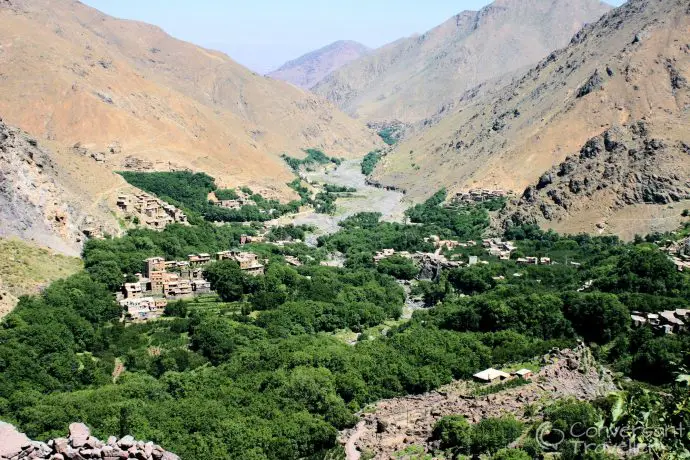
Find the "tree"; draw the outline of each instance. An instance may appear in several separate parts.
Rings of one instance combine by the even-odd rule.
[[[437,421],[434,426],[432,435],[434,439],[441,441],[441,448],[446,449],[451,448],[456,452],[468,453],[471,446],[472,438],[472,428],[464,416],[458,415],[444,417]]]
[[[378,263],[377,268],[379,272],[387,274],[397,279],[404,280],[412,280],[419,272],[419,270],[412,260],[404,257],[395,255],[396,256],[389,257],[382,260]]]
[[[474,266],[463,269],[455,269],[451,271],[448,276],[448,280],[454,288],[463,293],[469,295],[482,293],[487,291],[494,287],[497,283],[493,279],[493,274],[488,266]]]
[[[118,291],[122,286],[124,281],[124,277],[118,263],[112,260],[106,260],[91,266],[87,268],[89,275],[95,280],[103,284],[111,291]]]
[[[482,420],[472,428],[472,452],[477,455],[485,453],[494,453],[506,447],[521,435],[523,428],[523,424],[511,416],[507,416],[499,418],[487,418]]]
[[[532,460],[529,454],[523,450],[519,449],[500,449],[497,453],[490,458],[493,460]]]
[[[230,261],[226,260],[212,264],[206,267],[203,273],[205,279],[209,281],[213,290],[215,290],[223,301],[228,302],[238,301],[242,299],[248,282],[247,275],[243,273],[238,264],[234,261]]]
[[[630,314],[628,308],[620,302],[615,295],[597,292],[593,293],[584,293],[573,292],[565,294],[563,298],[565,315],[571,322],[576,331],[587,341],[602,344],[606,344],[622,333],[628,330],[630,323]]]

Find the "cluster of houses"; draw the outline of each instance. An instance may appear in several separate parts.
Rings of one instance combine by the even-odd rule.
[[[235,190],[237,197],[236,199],[231,199],[221,200],[216,198],[215,194],[209,195],[209,200],[216,206],[228,209],[238,210],[247,205],[255,205],[255,202],[251,199],[249,195],[245,193],[241,190]]]
[[[117,201],[117,206],[123,213],[129,217],[138,219],[141,225],[157,230],[163,230],[168,224],[177,223],[187,224],[187,216],[179,209],[147,193],[142,192],[135,195],[119,195]]]
[[[513,243],[508,241],[504,241],[500,238],[493,238],[489,239],[482,240],[482,246],[487,250],[488,254],[492,256],[497,257],[502,260],[509,260],[511,255],[517,248]]]
[[[657,313],[650,313],[632,312],[631,317],[632,323],[634,327],[640,327],[648,325],[667,334],[688,332],[687,321],[690,321],[690,310],[686,309],[677,309],[672,311],[670,310]]]
[[[678,271],[690,271],[690,237],[683,240],[675,242],[668,242],[667,246],[662,249],[664,251],[668,253],[670,258],[676,267]]]
[[[244,272],[251,275],[260,275],[264,273],[264,265],[259,261],[258,256],[252,253],[237,251],[223,251],[215,254],[215,258],[208,253],[190,254],[187,261],[167,261],[162,257],[152,257],[144,261],[144,273],[137,274],[138,281],[124,284],[119,300],[120,305],[126,310],[128,317],[137,320],[144,320],[156,318],[162,315],[168,300],[178,300],[211,293],[211,284],[203,278],[203,267],[212,261],[231,260],[236,261]]]
[[[470,190],[458,192],[452,199],[451,203],[455,205],[488,201],[495,199],[504,198],[508,197],[511,193],[503,190],[477,189],[468,189]]]
[[[216,253],[216,261],[228,260],[232,260],[238,263],[241,270],[250,275],[256,276],[264,274],[265,267],[259,260],[257,255],[249,252],[233,251],[225,251]]]
[[[462,261],[450,260],[439,252],[433,253],[416,252],[412,253],[407,251],[397,251],[393,249],[384,249],[381,251],[377,251],[374,256],[374,263],[377,264],[382,260],[390,257],[397,256],[412,260],[422,265],[425,265],[425,263],[432,262],[444,268],[457,268],[466,264]]]
[[[424,239],[425,242],[432,242],[436,250],[441,250],[445,249],[452,250],[460,247],[465,248],[477,246],[477,242],[473,241],[461,242],[454,240],[441,240],[439,236],[435,235],[431,235],[430,237]]]

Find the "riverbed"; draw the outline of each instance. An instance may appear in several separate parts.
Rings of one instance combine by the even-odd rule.
[[[382,220],[393,222],[402,222],[405,211],[409,205],[404,200],[404,195],[399,192],[374,187],[366,184],[366,177],[361,173],[360,160],[347,160],[334,170],[323,170],[305,173],[306,178],[311,182],[351,187],[357,190],[346,197],[339,198],[336,202],[336,211],[334,215],[319,214],[311,211],[285,216],[270,223],[272,225],[284,225],[288,224],[301,225],[310,225],[316,227],[317,231],[308,237],[307,244],[314,244],[318,236],[337,232],[340,228],[337,223],[359,212],[377,212],[382,214]]]

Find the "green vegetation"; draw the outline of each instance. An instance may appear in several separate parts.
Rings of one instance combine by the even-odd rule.
[[[363,159],[361,163],[361,171],[366,177],[372,174],[377,164],[381,160],[382,156],[380,151],[376,150],[368,153]]]
[[[328,193],[353,193],[357,191],[357,189],[355,188],[336,185],[330,184],[325,184],[324,186],[324,190]]]
[[[493,454],[505,448],[523,433],[523,424],[511,417],[493,418],[487,418],[472,426],[466,420],[463,416],[448,416],[440,419],[434,427],[432,436],[436,439],[441,441],[441,448],[450,450],[454,455],[463,454]]]
[[[400,127],[395,126],[391,126],[383,129],[378,132],[379,137],[388,145],[393,145],[397,143],[402,133]]]
[[[219,200],[236,200],[240,198],[240,197],[236,191],[232,189],[218,189],[214,191],[216,198]]]
[[[6,239],[0,238],[0,286],[6,289],[16,297],[36,293],[40,286],[44,286],[60,278],[64,278],[76,273],[81,270],[83,265],[80,259],[56,254],[46,249],[31,245],[16,239]]]
[[[379,399],[426,392],[457,379],[468,379],[480,369],[532,360],[555,347],[570,347],[583,337],[590,344],[595,357],[623,375],[645,383],[626,383],[623,392],[590,403],[566,401],[542,410],[545,420],[557,428],[579,421],[608,427],[681,425],[687,433],[690,409],[686,379],[677,375],[690,365],[689,334],[664,335],[649,327],[630,329],[630,310],[654,311],[689,307],[690,285],[687,273],[677,272],[667,257],[647,241],[626,244],[613,237],[563,236],[529,227],[510,229],[521,254],[552,257],[559,265],[521,266],[513,260],[500,261],[482,254],[487,265],[444,271],[437,281],[419,283],[414,289],[434,308],[415,312],[409,321],[400,320],[405,294],[395,278],[408,279],[418,268],[395,256],[375,267],[372,254],[383,249],[434,251],[425,238],[431,234],[476,239],[488,225],[488,208],[483,205],[446,209],[442,192],[408,212],[416,226],[382,222],[378,213],[361,213],[342,221],[340,232],[320,238],[318,249],[301,244],[251,244],[248,248],[267,261],[265,276],[249,277],[233,261],[206,265],[204,272],[219,296],[170,304],[161,320],[141,325],[123,325],[112,291],[143,268],[142,261],[151,255],[181,260],[191,253],[224,251],[238,245],[241,234],[255,234],[252,226],[199,224],[191,226],[172,225],[161,232],[136,229],[121,238],[88,241],[84,249],[85,271],[51,285],[39,296],[25,297],[0,326],[0,418],[16,424],[32,437],[43,439],[63,434],[68,424],[78,419],[93,427],[96,436],[129,434],[156,442],[188,459],[276,459],[321,458],[336,445],[337,430],[353,426],[356,412]],[[486,419],[473,426],[458,417],[441,419],[433,434],[452,455],[493,455],[499,458],[536,458],[544,454],[533,436],[536,427],[508,417]],[[653,441],[680,456],[687,452],[688,439],[671,431],[653,434]],[[268,239],[301,239],[303,227],[275,228]],[[345,268],[321,267],[318,262],[337,250],[346,256]],[[355,345],[348,345],[336,336],[346,331],[363,333]],[[116,359],[125,363],[126,371],[113,384],[112,373]],[[572,459],[573,438],[553,448]],[[304,265],[294,268],[284,262],[285,255],[297,256]],[[460,248],[452,255],[464,258],[479,248]],[[620,441],[620,430],[606,433],[607,441]],[[178,191],[177,198],[195,195]],[[388,327],[386,335],[373,332]]]
[[[184,210],[189,215],[191,223],[199,223],[202,219],[217,222],[261,222],[271,220],[288,213],[296,212],[299,207],[299,202],[281,203],[277,200],[267,200],[247,187],[243,187],[242,191],[250,197],[254,204],[245,206],[237,210],[228,209],[215,206],[207,200],[209,193],[214,192],[219,199],[236,199],[237,194],[234,190],[226,189],[217,189],[213,178],[203,173],[194,173],[187,171],[165,172],[128,172],[119,172],[127,182],[168,202]]]
[[[493,210],[494,203],[490,202],[456,208],[451,208],[442,206],[447,196],[446,190],[442,189],[425,202],[409,209],[406,214],[412,223],[424,224],[428,231],[444,238],[453,238],[465,240],[481,238],[482,234],[489,224],[488,210]]]
[[[323,151],[316,149],[307,149],[303,151],[306,153],[306,157],[302,159],[298,159],[284,154],[281,156],[283,159],[294,172],[298,172],[303,167],[308,169],[316,165],[325,165],[331,163],[338,165],[341,165],[342,160],[334,157],[328,157]]]
[[[519,378],[516,378],[497,384],[480,386],[472,392],[472,396],[479,397],[488,395],[529,384],[532,380]]]

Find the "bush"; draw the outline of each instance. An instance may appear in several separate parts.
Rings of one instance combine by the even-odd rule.
[[[472,428],[472,452],[477,455],[488,453],[493,454],[506,447],[515,440],[522,434],[523,428],[522,423],[510,416],[498,418],[487,418],[482,420]]]
[[[444,417],[437,421],[433,429],[432,438],[441,441],[441,448],[446,449],[451,448],[458,452],[469,452],[472,440],[472,428],[463,415],[453,415]]]
[[[381,153],[377,150],[378,151],[373,151],[368,153],[363,159],[361,163],[361,171],[365,176],[369,176],[374,170],[376,166],[382,157]]]

